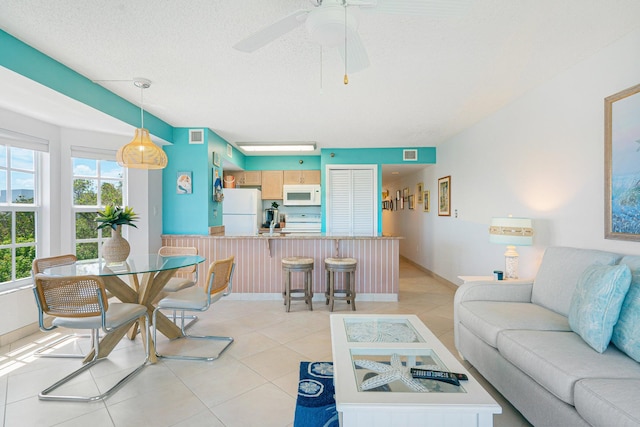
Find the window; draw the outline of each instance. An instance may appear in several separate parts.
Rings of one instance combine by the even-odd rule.
[[[111,236],[111,229],[96,230],[95,218],[98,210],[102,210],[107,204],[123,205],[125,198],[124,189],[126,188],[124,168],[118,165],[114,160],[106,159],[79,157],[72,157],[73,205],[75,236],[75,248],[77,259],[93,259],[101,256],[101,244],[103,239]]]
[[[38,151],[9,144],[0,139],[0,280],[1,290],[26,285],[30,283],[32,261],[36,256],[38,237],[40,208],[38,190],[38,166],[40,157]]]

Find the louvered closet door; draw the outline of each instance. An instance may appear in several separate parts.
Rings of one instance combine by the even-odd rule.
[[[327,231],[333,234],[339,234],[365,236],[376,235],[375,214],[376,203],[375,202],[374,173],[373,169],[330,169],[328,174],[329,178],[328,205]]]

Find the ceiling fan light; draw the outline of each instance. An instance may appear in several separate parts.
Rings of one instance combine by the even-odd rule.
[[[324,6],[311,10],[306,20],[306,27],[311,39],[322,46],[331,47],[344,43],[345,31],[345,11],[343,6],[337,5],[333,6]],[[357,31],[358,23],[352,13],[346,13],[346,27],[354,32]]]
[[[129,168],[148,169],[164,169],[167,165],[168,159],[164,150],[152,142],[148,130],[144,128],[136,128],[133,140],[119,149],[116,154],[116,159],[119,165]]]

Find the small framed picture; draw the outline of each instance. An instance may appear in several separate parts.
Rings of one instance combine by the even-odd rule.
[[[408,206],[410,210],[413,210],[414,208],[414,195],[409,195],[408,198]]]
[[[451,216],[451,176],[446,176],[438,179],[438,216]]]
[[[404,210],[404,198],[400,198],[399,201],[399,209]]]
[[[431,191],[427,190],[423,192],[423,212],[429,212],[430,210],[430,192]]]
[[[399,201],[401,198],[401,194],[400,190],[397,190],[396,193],[396,201]]]
[[[423,186],[424,186],[422,182],[421,182],[417,184],[416,194],[417,198],[416,202],[419,204],[422,204],[423,202]]]
[[[177,172],[176,194],[192,194],[192,172],[188,171]]]
[[[403,198],[406,200],[404,201],[408,201],[407,199],[409,195],[409,188],[407,187],[403,189]]]
[[[233,156],[233,149],[231,144],[227,144],[227,157],[232,158]]]
[[[220,167],[220,153],[214,151],[213,154],[213,162],[214,166],[219,167]]]

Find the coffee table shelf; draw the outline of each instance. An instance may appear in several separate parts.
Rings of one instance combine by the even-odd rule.
[[[331,318],[331,327],[336,403],[343,427],[395,427],[432,425],[489,427],[493,425],[493,414],[501,413],[501,408],[494,400],[435,336],[415,315],[347,315],[333,314]],[[460,387],[432,380],[413,380],[409,377],[400,378],[406,369],[414,366],[425,369],[433,369],[467,374],[469,381],[462,381]],[[392,378],[391,382],[364,391],[361,386],[367,379],[366,388]],[[380,379],[379,374],[388,376]]]

